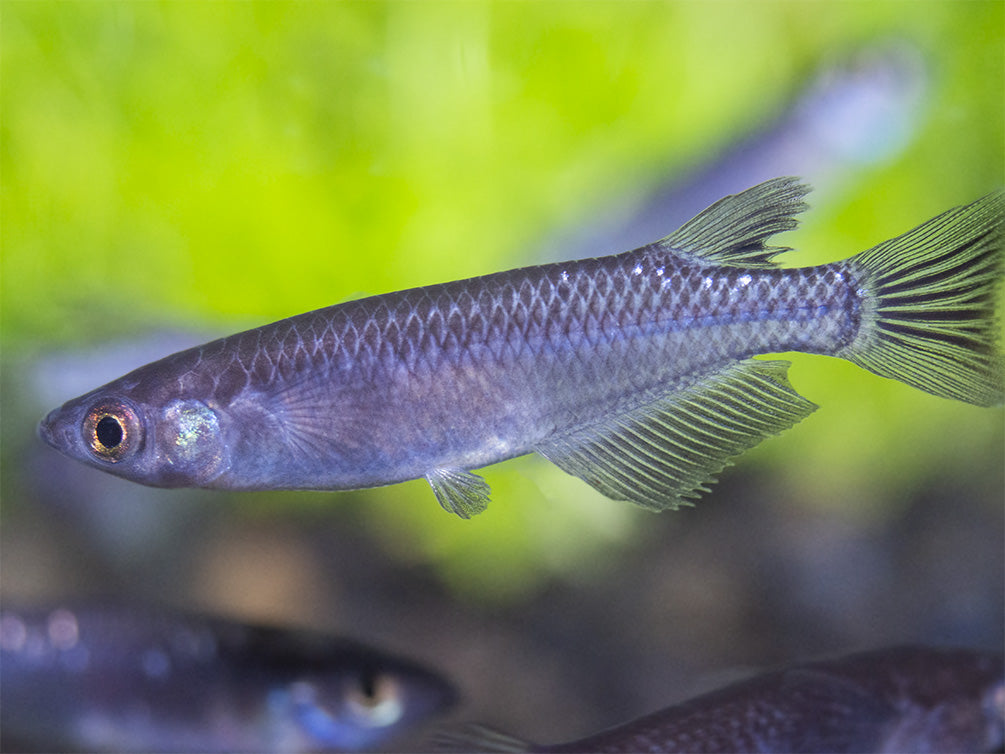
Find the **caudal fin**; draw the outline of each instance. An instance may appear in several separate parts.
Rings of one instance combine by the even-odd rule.
[[[859,335],[839,355],[879,375],[894,378],[933,394],[979,405],[993,405],[1003,401],[1003,361],[996,347],[1000,324],[995,314],[998,284],[1001,280],[1005,261],[1003,225],[1005,218],[1005,192],[994,193],[967,205],[949,210],[910,231],[847,260],[858,276],[863,294]]]

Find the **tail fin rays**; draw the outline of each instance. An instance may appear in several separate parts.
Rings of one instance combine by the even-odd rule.
[[[997,289],[1005,264],[1003,224],[1005,217],[1005,193],[997,192],[965,206],[949,210],[909,232],[859,254],[848,261],[861,281],[863,306],[858,337],[840,355],[881,376],[894,378],[933,394],[985,406],[1003,402],[1005,365],[996,346],[1001,322],[995,316]]]

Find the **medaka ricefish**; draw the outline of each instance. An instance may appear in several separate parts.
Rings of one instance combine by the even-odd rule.
[[[40,436],[57,450],[113,474],[148,485],[238,490],[370,488],[425,476],[444,508],[466,518],[487,507],[489,486],[470,470],[535,451],[606,495],[656,510],[679,507],[700,495],[732,458],[803,419],[816,408],[789,385],[786,361],[752,359],[756,354],[795,351],[840,357],[939,396],[987,406],[1003,401],[1003,366],[996,348],[995,295],[1002,274],[1005,192],[992,193],[841,262],[784,270],[771,261],[784,248],[765,245],[771,235],[794,228],[809,188],[793,178],[778,178],[722,199],[662,240],[623,254],[536,266],[370,297],[309,312],[168,356],[63,405],[40,423]]]

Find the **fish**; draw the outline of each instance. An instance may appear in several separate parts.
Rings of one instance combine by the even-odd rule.
[[[607,496],[658,511],[692,504],[737,455],[800,421],[817,408],[788,382],[788,361],[753,357],[787,350],[836,356],[935,395],[984,406],[1002,403],[1004,370],[996,342],[995,293],[1002,276],[1005,193],[997,191],[840,262],[786,270],[773,261],[785,248],[766,244],[772,235],[795,227],[810,187],[784,176],[723,198],[658,242],[610,256],[546,264],[368,297],[309,312],[167,356],[64,404],[40,421],[39,436],[64,454],[115,475],[147,485],[242,490],[370,488],[425,477],[443,508],[466,519],[487,508],[489,485],[471,470],[534,451]]]
[[[924,752],[995,752],[1005,744],[1005,662],[1001,652],[905,646],[853,654],[833,659],[797,664],[745,680],[599,733],[567,743],[541,746],[480,725],[441,731],[432,738],[439,750],[495,752],[690,752],[694,754],[717,752],[807,753]]]
[[[200,614],[118,605],[4,607],[0,614],[0,731],[5,751],[23,747],[53,751],[306,752],[372,750],[445,712],[458,698],[453,686],[443,677],[419,664],[352,641],[313,631],[247,623]]]

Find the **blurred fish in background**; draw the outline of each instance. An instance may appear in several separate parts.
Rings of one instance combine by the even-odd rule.
[[[150,599],[260,621],[344,632],[421,655],[465,690],[464,719],[481,719],[536,740],[569,740],[723,685],[733,670],[904,642],[995,647],[1004,642],[1002,412],[965,408],[839,368],[793,358],[792,383],[830,411],[827,423],[804,423],[749,455],[698,509],[662,519],[608,501],[544,463],[510,462],[487,473],[498,503],[472,522],[454,522],[429,504],[425,483],[350,495],[183,492],[146,489],[67,461],[38,442],[33,426],[51,405],[173,350],[335,301],[534,263],[631,247],[630,231],[648,242],[646,207],[660,234],[714,199],[775,175],[803,175],[817,187],[807,224],[784,241],[802,250],[793,265],[830,261],[1003,184],[1003,16],[1000,2],[934,3],[918,15],[884,1],[860,5],[784,2],[755,9],[732,3],[250,5],[182,6],[17,4],[4,6],[0,37],[4,238],[0,266],[0,601]],[[843,138],[861,146],[846,153],[825,144]]]
[[[247,624],[209,617],[134,606],[19,608],[5,606],[0,612],[0,664],[3,674],[0,709],[4,750],[63,751],[285,752],[366,751],[380,749],[445,711],[455,702],[455,691],[445,679],[418,664],[357,643],[316,632]]]
[[[562,744],[538,745],[476,726],[437,737],[443,748],[461,751],[605,752],[664,752],[671,753],[754,752],[784,754],[788,752],[848,752],[997,752],[1005,745],[1005,660],[1001,653],[914,647],[898,647],[821,661],[797,664],[749,679],[583,739]]]

